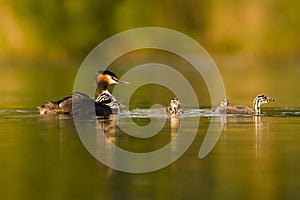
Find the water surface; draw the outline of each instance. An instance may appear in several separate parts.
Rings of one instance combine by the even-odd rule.
[[[267,199],[298,199],[300,195],[298,191],[300,184],[300,162],[298,158],[300,150],[300,117],[299,109],[278,108],[265,110],[261,117],[245,116],[218,116],[210,114],[210,109],[198,109],[188,110],[181,116],[176,118],[177,121],[186,120],[190,123],[199,122],[196,138],[186,152],[177,161],[162,169],[154,172],[142,174],[133,174],[117,171],[104,165],[93,157],[85,148],[76,131],[73,119],[66,116],[40,116],[36,110],[20,108],[21,109],[1,108],[0,113],[0,156],[1,176],[0,188],[2,199],[121,199]],[[114,143],[123,148],[135,152],[148,152],[160,148],[172,140],[174,130],[171,123],[173,118],[169,116],[152,116],[152,118],[166,121],[164,126],[158,134],[153,137],[145,139],[129,136],[116,126],[110,138]],[[198,157],[199,150],[205,137],[209,124],[212,119],[224,124],[222,132],[211,152],[203,160]],[[146,126],[150,120],[146,109],[139,110],[125,111],[120,115],[119,122],[124,126],[129,123],[131,119],[141,126]],[[188,127],[182,131],[189,133]]]
[[[172,65],[187,77],[198,95],[200,108],[194,106],[192,110],[186,103],[182,102],[185,113],[177,118],[150,112],[148,108],[154,104],[167,105],[174,94],[165,88],[157,88],[157,85],[145,85],[138,89],[131,98],[130,103],[121,114],[117,123],[106,131],[111,142],[126,150],[140,153],[154,151],[166,145],[176,136],[177,126],[183,123],[193,125],[199,123],[196,130],[196,136],[191,145],[180,158],[167,167],[153,172],[141,174],[132,174],[118,171],[104,165],[92,156],[84,146],[76,130],[73,119],[67,116],[40,116],[36,107],[46,101],[59,99],[71,93],[75,75],[79,65],[74,67],[46,66],[44,62],[33,65],[13,65],[1,66],[0,115],[0,199],[153,199],[273,199],[299,199],[300,177],[300,117],[298,81],[300,72],[297,63],[285,66],[281,63],[249,63],[232,61],[227,63],[217,60],[226,87],[227,97],[232,104],[240,104],[251,105],[253,98],[258,94],[263,93],[277,100],[263,107],[262,117],[235,115],[224,116],[211,114],[210,98],[204,82],[191,71],[186,64],[172,58],[163,64]],[[223,125],[222,131],[211,150],[204,158],[199,159],[199,151],[206,138],[210,123],[219,127]],[[144,127],[151,124],[160,130],[150,138],[140,138],[125,134],[122,128],[132,126],[132,121],[137,125]],[[129,68],[142,63],[136,55],[127,60],[128,66],[119,59],[111,67],[118,75],[123,73]],[[105,142],[99,137],[94,140],[96,147],[105,148]],[[187,135],[193,133],[192,126],[185,126],[181,133]],[[184,137],[171,147],[175,150],[183,143]],[[160,61],[160,57],[155,60],[146,58],[146,62]],[[122,96],[115,94],[118,100],[122,100]],[[112,154],[107,154],[108,158],[114,158]],[[101,126],[109,124],[102,121]],[[161,121],[165,122],[161,128]]]

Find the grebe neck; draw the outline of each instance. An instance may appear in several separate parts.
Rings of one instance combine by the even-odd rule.
[[[260,95],[259,95],[254,99],[253,104],[253,108],[255,112],[255,114],[259,115],[260,113],[261,115],[261,107],[260,109],[261,104],[263,104],[275,101],[275,99],[273,99],[262,94]]]
[[[264,95],[259,95],[254,99],[253,104],[253,108],[255,112],[255,114],[261,114],[261,108],[260,107],[261,103],[261,99],[263,99]]]
[[[96,96],[98,96],[102,93],[106,91],[107,91],[108,85],[107,83],[103,82],[99,82],[97,85],[96,92]]]

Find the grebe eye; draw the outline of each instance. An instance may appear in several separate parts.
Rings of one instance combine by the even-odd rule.
[[[110,77],[115,81],[118,82],[118,78],[117,78],[113,76]]]

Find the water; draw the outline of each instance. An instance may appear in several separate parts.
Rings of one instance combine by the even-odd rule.
[[[85,147],[78,134],[72,118],[55,116],[40,116],[36,107],[45,101],[60,99],[71,92],[77,68],[57,66],[49,66],[13,65],[1,68],[0,111],[0,199],[7,199],[203,199],[300,199],[300,163],[299,159],[300,145],[300,117],[298,80],[300,72],[296,62],[288,65],[280,63],[275,64],[230,62],[226,64],[217,60],[226,87],[228,100],[233,104],[251,105],[253,97],[263,92],[277,101],[264,106],[262,117],[239,115],[220,116],[211,114],[209,97],[205,84],[196,77],[185,66],[179,69],[190,79],[198,96],[200,108],[189,108],[182,101],[185,112],[181,117],[175,118],[150,112],[148,107],[155,104],[167,105],[174,95],[164,88],[157,89],[155,85],[147,85],[138,89],[131,98],[130,103],[119,117],[117,126],[113,126],[109,139],[123,149],[140,153],[153,151],[161,148],[174,139],[179,124],[187,124],[181,132],[188,137],[193,133],[194,124],[198,124],[193,142],[180,158],[168,166],[153,172],[137,174],[121,172],[106,166],[93,157]],[[218,127],[223,124],[222,132],[214,142],[209,153],[203,158],[199,159],[199,151],[207,137],[207,132],[211,123]],[[158,134],[148,138],[137,138],[124,133],[123,129],[132,127],[131,120],[142,128],[150,124],[159,129]],[[180,148],[186,139],[182,136],[172,148]],[[106,146],[96,137],[95,143],[98,150]],[[139,64],[134,56],[132,67]],[[113,154],[107,154],[107,157],[113,159]],[[127,71],[125,67],[118,71]],[[165,122],[161,128],[161,122]]]
[[[288,199],[298,199],[300,195],[298,191],[300,184],[300,162],[298,158],[300,150],[300,116],[299,109],[268,108],[261,117],[245,116],[217,116],[210,114],[210,109],[200,109],[186,110],[185,114],[175,119],[200,123],[196,136],[192,144],[180,158],[169,166],[154,172],[142,174],[133,174],[117,171],[104,165],[95,159],[84,147],[76,131],[73,119],[69,117],[47,116],[40,116],[36,110],[24,109],[0,109],[0,159],[1,172],[0,194],[2,199],[126,199]],[[172,140],[172,131],[171,122],[173,118],[169,116],[151,116],[155,119],[166,120],[164,127],[156,136],[145,139],[141,139],[125,135],[121,129],[115,128],[111,139],[122,148],[137,152],[147,152],[160,148]],[[199,150],[206,135],[209,124],[212,119],[224,124],[222,132],[211,152],[203,160],[198,157]],[[124,127],[132,119],[141,126],[149,124],[149,112],[145,109],[123,112],[120,116],[119,121]],[[187,127],[184,131],[189,131]]]

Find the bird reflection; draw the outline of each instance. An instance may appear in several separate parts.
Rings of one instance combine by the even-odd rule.
[[[262,125],[261,118],[260,116],[253,116],[253,121],[255,133],[255,147],[256,157],[259,157],[262,144],[261,133],[261,129]]]
[[[270,120],[264,120],[263,122],[261,116],[253,116],[253,120],[255,137],[255,143],[256,157],[262,157],[263,149],[265,149],[267,144],[269,144],[269,139],[266,139],[271,135],[273,131],[272,126],[272,122],[271,124]]]
[[[118,116],[112,115],[108,118],[97,119],[96,123],[97,127],[96,140],[96,157],[103,159],[105,163],[109,163],[115,166],[124,166],[129,165],[135,162],[134,160],[128,160],[124,159],[123,153],[120,153],[120,149],[125,150],[121,152],[125,152],[127,148],[123,149],[123,145],[128,142],[130,143],[133,136],[128,135],[124,133],[120,126],[120,125],[124,126],[120,123],[126,123],[126,119],[121,121]],[[180,121],[180,117],[175,114],[169,117],[166,122],[165,126],[169,127],[164,129],[169,131],[171,141],[176,137],[179,129]],[[169,147],[171,152],[170,156],[177,155],[180,148],[181,141],[182,140],[178,139],[174,141],[176,142],[171,142]],[[145,139],[145,145],[150,140],[155,140],[154,138]],[[134,145],[130,148],[136,148]],[[142,138],[141,143],[144,139]],[[131,153],[133,151],[128,151]],[[133,139],[136,141],[136,138]],[[137,149],[138,151],[141,149]]]
[[[171,115],[170,120],[170,130],[171,134],[169,135],[171,135],[171,139],[172,139],[176,136],[179,126],[180,122],[180,118],[176,115]]]
[[[263,151],[263,150],[268,142],[267,138],[265,137],[269,137],[272,132],[272,123],[270,123],[270,120],[262,120],[264,119],[268,119],[261,116],[256,115],[251,118],[247,117],[239,117],[223,116],[219,117],[219,123],[223,125],[224,123],[222,136],[220,137],[221,141],[220,140],[221,144],[225,145],[226,149],[228,147],[227,144],[229,140],[230,142],[230,137],[234,137],[227,134],[235,129],[239,128],[241,127],[236,127],[237,124],[242,125],[243,129],[240,130],[243,131],[247,131],[249,127],[253,127],[253,133],[252,137],[254,142],[253,146],[255,151],[255,156],[257,157],[261,157],[264,152]]]
[[[117,141],[117,135],[116,135],[118,127],[120,123],[119,115],[110,115],[105,117],[97,118],[96,123],[96,154],[97,158],[101,158],[105,160],[105,163],[115,163],[116,161],[115,148],[115,144]],[[113,168],[107,168],[106,172],[108,176],[110,176],[116,172]]]
[[[106,117],[97,118],[97,135],[99,135],[99,133],[103,133],[107,138],[113,142],[115,142],[116,133],[116,129],[120,124],[120,122],[119,115],[110,115]]]

